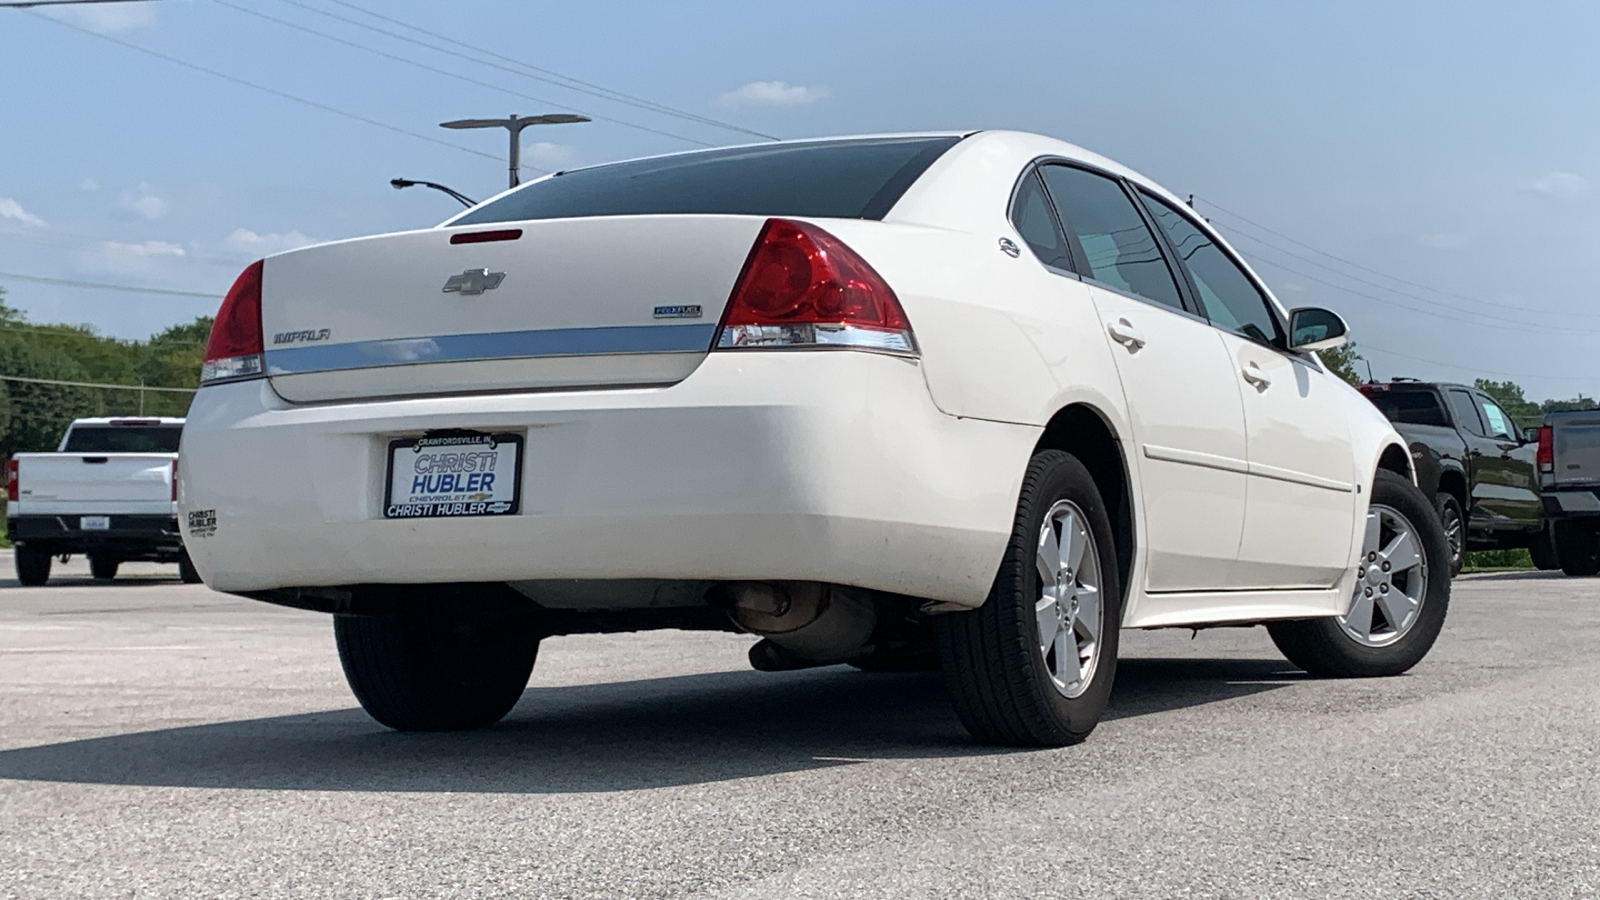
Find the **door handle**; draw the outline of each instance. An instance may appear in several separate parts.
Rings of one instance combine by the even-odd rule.
[[[1127,346],[1130,351],[1136,351],[1145,345],[1141,330],[1124,318],[1107,323],[1108,332],[1114,340]]]
[[[1252,361],[1245,364],[1241,369],[1241,374],[1245,380],[1259,389],[1264,389],[1270,386],[1271,380],[1256,362]]]

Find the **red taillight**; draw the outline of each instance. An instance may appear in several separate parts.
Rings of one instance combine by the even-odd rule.
[[[1537,442],[1536,461],[1538,469],[1541,473],[1554,473],[1553,436],[1553,426],[1545,425],[1537,428]]]
[[[19,498],[19,470],[18,461],[14,459],[9,459],[6,464],[7,497],[9,501],[16,502]]]
[[[845,346],[915,354],[915,339],[903,310],[892,289],[867,262],[837,238],[813,224],[773,218],[766,223],[735,286],[723,319],[717,343],[718,348],[801,346]]]
[[[243,271],[227,293],[212,327],[206,349],[201,380],[202,384],[219,381],[255,377],[262,375],[264,345],[261,320],[262,261],[256,261]]]

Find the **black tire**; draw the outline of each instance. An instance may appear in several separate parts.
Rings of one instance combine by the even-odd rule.
[[[938,616],[939,657],[952,702],[961,721],[977,740],[993,744],[1040,747],[1063,746],[1083,741],[1098,723],[1106,707],[1114,678],[1122,607],[1122,593],[1111,526],[1104,502],[1088,469],[1074,456],[1054,450],[1041,452],[1031,460],[1022,485],[1013,532],[990,593],[980,609]],[[1041,594],[1040,576],[1035,561],[1044,520],[1053,506],[1064,499],[1081,509],[1096,550],[1102,608],[1098,663],[1081,693],[1070,698],[1056,688],[1040,646],[1034,605]]]
[[[1409,480],[1385,469],[1378,471],[1369,503],[1389,507],[1406,517],[1415,531],[1426,568],[1426,589],[1414,624],[1396,640],[1384,646],[1367,646],[1346,633],[1336,617],[1269,623],[1267,628],[1275,644],[1291,663],[1319,677],[1384,677],[1404,673],[1421,661],[1432,647],[1442,629],[1447,614],[1450,592],[1449,545],[1434,508]]]
[[[181,583],[192,584],[202,583],[202,579],[194,565],[186,549],[179,551],[181,552],[177,561]]]
[[[1542,571],[1553,571],[1561,568],[1559,559],[1549,527],[1533,536],[1528,549],[1535,568]]]
[[[88,558],[92,577],[97,580],[108,581],[115,579],[121,560],[99,554],[89,554]]]
[[[41,586],[47,583],[51,571],[53,556],[49,549],[26,545],[20,545],[14,549],[14,564],[19,583],[24,586]]]
[[[334,623],[337,646],[348,683],[363,708],[379,723],[400,731],[455,731],[483,728],[498,722],[514,707],[526,687],[540,642],[531,627],[501,618],[464,614],[429,604],[382,616],[335,616]]]
[[[1559,520],[1554,523],[1554,542],[1560,567],[1567,576],[1590,577],[1600,574],[1600,522],[1587,521]]]
[[[1464,565],[1466,546],[1466,522],[1459,500],[1451,494],[1441,493],[1435,498],[1435,508],[1445,532],[1450,553],[1449,573],[1453,577],[1460,573]]]

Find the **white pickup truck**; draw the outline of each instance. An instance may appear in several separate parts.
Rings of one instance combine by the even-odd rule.
[[[1589,576],[1600,574],[1600,410],[1548,413],[1543,427],[1539,429],[1537,461],[1540,473],[1540,488],[1546,520],[1550,521],[1559,565],[1568,575]]]
[[[7,463],[6,537],[15,545],[16,574],[23,585],[34,586],[48,582],[53,557],[86,553],[95,579],[112,579],[122,561],[141,560],[178,563],[184,582],[200,581],[185,551],[177,523],[175,478],[183,418],[84,418],[72,422],[55,453],[16,453]]]

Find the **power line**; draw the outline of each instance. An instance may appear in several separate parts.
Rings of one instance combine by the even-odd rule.
[[[570,76],[431,31],[344,0],[330,0],[338,5],[476,54],[510,64],[519,70],[506,69],[524,77],[545,82],[562,88],[696,123],[769,140],[780,140],[776,136],[653,101]],[[401,40],[407,38],[347,18],[338,16],[293,0],[281,0],[322,15]],[[485,60],[474,60],[485,65],[495,65]],[[430,47],[441,52],[453,52]]]
[[[405,62],[406,66],[413,66],[428,72],[432,72],[436,75],[443,75],[447,78],[455,78],[460,82],[464,82],[506,94],[515,98],[530,99],[534,102],[540,102],[554,106],[564,106],[559,102],[534,96],[510,89],[492,82],[484,82],[468,75],[462,75],[447,69],[442,69],[436,66],[430,66],[425,62],[418,61],[374,48],[370,46],[330,34],[301,24],[278,18],[269,14],[232,3],[227,0],[210,0],[218,6],[225,6],[229,9],[271,22],[276,22],[282,26],[322,38],[358,50],[398,62]],[[590,117],[590,119],[599,119],[605,122],[611,122],[631,128],[635,128],[668,138],[672,138],[703,146],[710,146],[702,141],[697,141],[693,138],[686,138],[682,135],[675,135],[669,131],[660,131],[655,128],[648,128],[618,119],[607,119],[603,117]],[[549,173],[549,170],[529,166],[524,168],[532,168],[540,173]]]
[[[44,15],[31,10],[24,10],[27,14],[77,32],[236,84],[385,130],[481,157],[498,160],[498,156],[395,126],[316,101],[301,97],[187,61],[177,57]]]
[[[1467,366],[1414,356],[1390,350],[1367,342],[1357,342],[1357,348],[1375,350],[1382,353],[1416,362],[1440,366],[1451,369],[1485,375],[1498,375],[1504,377],[1518,379],[1533,379],[1575,381],[1594,381],[1592,377],[1540,374],[1517,373],[1488,369],[1477,366]]]
[[[20,334],[46,335],[52,337],[66,337],[113,342],[123,346],[162,347],[171,346],[194,347],[204,347],[206,342],[165,339],[158,344],[154,343],[154,335],[151,340],[141,341],[94,334],[78,330],[69,325],[53,325],[33,324],[20,327],[0,325],[0,332],[12,332]]]
[[[138,385],[129,385],[102,383],[95,383],[50,379],[43,379],[0,375],[0,381],[42,384],[50,385],[104,389],[116,389],[141,391],[195,393],[197,389]]]
[[[115,290],[151,294],[201,298],[215,300],[222,300],[222,295],[218,294],[145,287],[110,283],[73,280],[6,272],[0,272],[0,278],[8,278],[31,282],[90,289]]]
[[[25,230],[0,228],[0,236],[15,237],[49,243],[69,245],[83,245],[88,244],[138,246],[152,242],[126,239],[100,237],[78,233],[60,231],[53,229],[49,231]],[[226,259],[218,257],[195,256],[185,251],[180,255],[171,255],[173,260],[231,267],[242,267],[247,264],[248,259]]]
[[[1410,287],[1484,306],[1550,315],[1584,318],[1593,317],[1586,314],[1522,306],[1506,302],[1489,301],[1449,291],[1401,278],[1324,251],[1312,245],[1270,228],[1229,210],[1204,197],[1194,197],[1215,210],[1255,228],[1323,256],[1359,270],[1385,278]],[[1257,238],[1250,238],[1289,255],[1356,281],[1386,290],[1402,293],[1390,286],[1368,281],[1306,258]],[[1251,237],[1234,226],[1229,229],[1245,237]],[[1446,309],[1458,312],[1458,308],[1444,304],[1437,304]],[[1414,297],[1423,302],[1436,302]]]
[[[240,8],[222,0],[214,0],[221,4],[364,51],[536,102],[572,109],[566,104],[517,92],[491,83],[480,81],[403,57],[397,56],[261,13]],[[460,54],[418,40],[291,0],[280,0],[293,6],[399,40],[439,52],[449,53],[459,59]],[[583,113],[590,118],[702,146],[713,146],[708,142],[624,120],[588,113]],[[470,61],[500,69],[524,77],[533,77],[505,66],[479,59]]]

